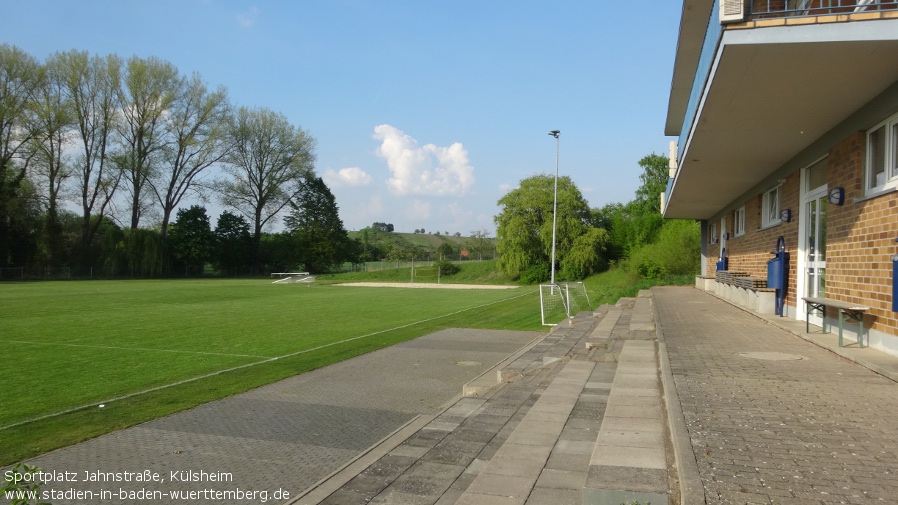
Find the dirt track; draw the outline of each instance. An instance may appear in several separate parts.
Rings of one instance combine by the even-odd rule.
[[[414,288],[457,289],[514,289],[519,286],[493,285],[457,284],[416,283],[388,283],[366,282],[356,282],[352,283],[347,283],[335,284],[339,286],[384,287]]]

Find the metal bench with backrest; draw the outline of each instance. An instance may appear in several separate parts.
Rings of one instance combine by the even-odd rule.
[[[839,347],[843,347],[843,323],[849,320],[857,322],[859,326],[858,331],[858,347],[863,348],[863,321],[864,313],[872,309],[870,307],[827,298],[809,297],[802,298],[806,303],[806,332],[809,332],[809,317],[813,311],[819,311],[822,316],[822,329],[823,333],[827,333],[826,328],[826,307],[830,307],[838,310],[839,314],[839,336],[838,343]]]

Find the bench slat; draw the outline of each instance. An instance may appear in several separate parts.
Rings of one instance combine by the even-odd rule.
[[[837,300],[826,298],[808,297],[804,297],[801,299],[809,303],[820,305],[825,305],[830,307],[844,310],[859,311],[867,311],[871,310],[871,307],[861,305],[857,305]]]

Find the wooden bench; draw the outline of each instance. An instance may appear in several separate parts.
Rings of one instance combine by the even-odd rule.
[[[839,347],[843,347],[843,323],[847,320],[855,321],[859,324],[858,333],[858,347],[863,348],[863,317],[865,312],[871,310],[871,307],[855,304],[827,298],[804,297],[802,298],[806,303],[807,312],[806,315],[806,332],[809,332],[809,317],[813,310],[819,311],[822,316],[822,331],[826,334],[826,306],[839,310],[839,338],[838,343]]]
[[[767,288],[767,278],[760,278],[745,276],[734,278],[733,285],[740,288],[752,290],[764,289]]]

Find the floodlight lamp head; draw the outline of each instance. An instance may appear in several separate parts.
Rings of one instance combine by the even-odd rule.
[[[555,137],[557,140],[558,136],[559,138],[560,130],[553,130],[549,132],[549,135]]]

